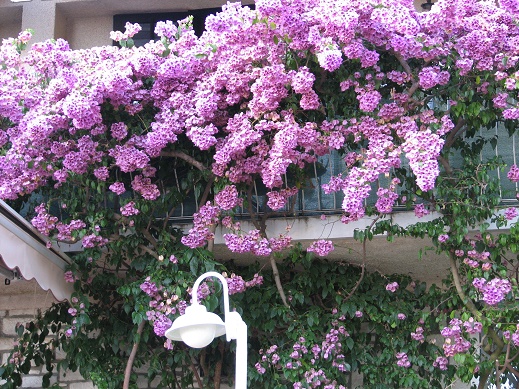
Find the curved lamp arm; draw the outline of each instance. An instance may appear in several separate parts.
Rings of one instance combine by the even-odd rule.
[[[198,297],[198,290],[200,285],[205,278],[211,277],[215,277],[219,279],[222,285],[224,302],[225,329],[226,339],[228,341],[235,339],[237,343],[236,348],[235,389],[247,389],[247,326],[238,312],[230,312],[229,307],[229,296],[227,280],[220,274],[216,272],[208,272],[201,275],[195,282],[192,291],[192,306],[199,306]]]
[[[209,277],[215,277],[219,279],[222,285],[223,290],[224,304],[224,313],[226,316],[229,311],[229,298],[228,285],[226,279],[220,274],[216,272],[206,272],[197,278],[194,284],[192,291],[192,305],[199,304],[197,296],[198,296],[198,289],[203,280]]]

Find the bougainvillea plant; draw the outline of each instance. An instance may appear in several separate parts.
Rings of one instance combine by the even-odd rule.
[[[0,45],[0,197],[25,210],[33,225],[49,238],[49,245],[67,242],[77,247],[67,277],[76,289],[69,302],[54,305],[36,321],[19,327],[20,343],[0,371],[5,387],[16,388],[33,364],[47,366],[42,386],[49,386],[54,369],[53,350],[60,347],[66,354],[59,368],[77,370],[101,388],[135,387],[139,371],[158,387],[187,388],[193,385],[218,388],[223,376],[232,376],[232,351],[222,340],[198,352],[167,341],[163,334],[174,318],[183,313],[195,277],[210,269],[226,273],[234,304],[249,325],[249,386],[265,388],[350,388],[361,378],[365,388],[445,388],[458,379],[468,383],[475,376],[480,388],[493,381],[498,387],[508,373],[518,376],[519,318],[516,301],[519,242],[516,208],[503,205],[501,198],[515,198],[519,167],[488,150],[512,141],[519,115],[517,91],[519,87],[519,3],[515,1],[438,0],[429,12],[418,13],[410,0],[337,1],[299,0],[257,0],[255,10],[229,3],[218,14],[207,17],[205,32],[197,38],[187,19],[178,23],[158,22],[155,32],[161,39],[136,48],[131,40],[141,27],[129,24],[125,32],[113,32],[111,37],[121,45],[72,51],[63,39],[30,44],[29,30]],[[333,249],[333,242],[319,239],[304,250],[286,232],[276,236],[267,235],[269,219],[293,213],[295,199],[313,177],[313,164],[328,156],[339,156],[344,162],[344,170],[321,185],[324,193],[342,193],[341,220],[345,224],[367,217],[373,222],[355,235],[363,244],[377,234],[431,239],[438,253],[449,256],[450,270],[442,285],[425,285],[399,275],[383,275],[341,262],[322,261]],[[259,264],[243,267],[224,262],[213,254],[215,228],[222,229],[226,247],[233,253],[253,253]],[[417,217],[434,212],[438,217],[406,226],[396,225],[389,216],[397,205],[414,211]],[[220,285],[207,279],[198,296],[212,310],[219,310]],[[194,216],[189,229],[181,230],[174,216],[191,212]]]

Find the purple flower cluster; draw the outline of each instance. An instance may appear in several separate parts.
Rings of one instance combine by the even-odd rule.
[[[437,85],[444,85],[448,83],[450,76],[449,71],[441,71],[439,66],[432,67],[425,67],[420,71],[419,76],[420,85],[425,89],[430,89]]]
[[[72,235],[73,231],[84,229],[87,225],[81,220],[72,220],[70,223],[66,224],[59,222],[57,223],[56,227],[58,231],[57,240],[62,241],[73,241],[74,239]]]
[[[120,211],[122,215],[127,217],[137,215],[141,212],[136,208],[136,205],[134,201],[131,201],[129,202],[120,208]]]
[[[110,190],[115,193],[119,195],[123,194],[126,190],[124,184],[121,182],[116,182],[109,186],[109,188]]]
[[[239,194],[235,185],[229,185],[215,195],[215,203],[223,210],[230,210],[236,207],[241,205],[244,199],[239,198]]]
[[[307,248],[308,253],[309,252],[315,252],[315,254],[321,257],[323,257],[327,256],[330,252],[334,250],[334,246],[332,241],[328,240],[318,240],[314,242]]]
[[[396,178],[392,180],[392,181],[388,189],[382,187],[377,190],[377,194],[378,198],[375,206],[380,213],[384,214],[388,214],[392,212],[394,204],[398,198],[398,194],[396,192],[396,185],[401,182]]]
[[[128,132],[128,129],[125,123],[123,122],[120,122],[112,124],[111,129],[111,133],[113,138],[118,139],[116,140],[121,141],[127,136]]]
[[[449,235],[447,234],[442,234],[438,236],[438,242],[440,243],[444,243],[449,239]]]
[[[416,216],[416,217],[420,218],[429,214],[429,212],[428,210],[423,203],[420,203],[415,205],[414,212]]]
[[[415,340],[422,342],[426,339],[425,338],[423,334],[424,331],[423,327],[420,326],[416,328],[415,332],[413,332],[411,333],[411,337],[414,341]]]
[[[510,207],[505,210],[505,216],[506,220],[510,221],[516,219],[519,214],[519,212],[517,208],[513,207]]]
[[[284,207],[288,199],[298,193],[297,187],[290,188],[284,189],[277,191],[273,191],[267,192],[268,199],[267,204],[272,210],[278,210]]]
[[[455,251],[455,255],[458,257],[462,257],[466,255],[466,256],[463,260],[464,263],[473,268],[476,268],[480,266],[481,262],[484,262],[481,266],[484,271],[488,270],[492,267],[492,263],[488,261],[491,252],[487,251],[478,252],[476,249],[476,241],[471,239],[470,244],[472,245],[473,249],[466,252],[460,249]]]
[[[512,165],[511,165],[510,169],[507,174],[507,177],[510,181],[515,182],[519,182],[519,168],[514,164]]]
[[[397,365],[403,367],[407,368],[411,367],[411,363],[408,358],[408,356],[405,352],[401,352],[396,354],[397,361]]]
[[[423,131],[410,131],[405,134],[405,143],[403,148],[409,161],[410,166],[416,176],[416,180],[417,184],[422,190],[427,191],[434,188],[435,180],[439,173],[438,163],[437,160],[444,142],[438,135],[427,129]]]
[[[397,282],[393,282],[386,285],[386,290],[394,293],[399,288],[399,284]]]
[[[483,293],[483,301],[489,305],[494,306],[498,304],[505,299],[506,296],[512,289],[510,281],[507,279],[495,278],[488,282],[483,278],[476,278],[473,280],[473,284],[477,289]]]
[[[207,241],[213,239],[214,234],[210,230],[209,226],[217,224],[220,213],[220,207],[212,206],[208,201],[194,216],[193,226],[189,231],[188,235],[182,237],[181,240],[183,244],[191,248],[196,248],[205,245]]]
[[[91,234],[85,235],[82,239],[82,246],[85,248],[101,247],[105,246],[108,242],[108,239],[96,234],[97,233],[93,233]]]
[[[440,356],[436,358],[437,359],[433,362],[433,366],[438,368],[441,370],[447,370],[449,361],[448,360],[446,357]]]
[[[168,293],[163,287],[153,282],[149,276],[140,286],[140,288],[143,292],[150,297],[149,306],[150,309],[146,312],[146,318],[153,323],[155,333],[160,336],[164,336],[165,331],[172,325],[170,316],[178,313],[183,314],[187,305],[185,301],[181,300],[177,295]]]
[[[31,224],[41,233],[47,236],[49,236],[52,230],[56,228],[58,222],[58,218],[49,214],[46,209],[45,204],[42,203],[35,208],[37,215],[31,220]]]
[[[476,321],[472,318],[464,322],[462,320],[454,318],[449,322],[449,326],[445,327],[441,330],[441,334],[445,339],[443,346],[444,352],[446,357],[450,357],[460,353],[464,353],[468,351],[472,345],[465,337],[465,333],[470,335],[480,333],[482,329],[482,324]]]
[[[136,175],[133,180],[131,185],[133,190],[141,194],[144,199],[149,200],[155,200],[160,196],[160,192],[156,184],[151,182],[151,178],[140,175]]]
[[[341,322],[346,319],[342,315],[339,319],[332,322],[332,327],[326,335],[321,344],[308,342],[304,337],[300,337],[287,352],[289,357],[284,357],[277,345],[270,346],[266,351],[260,350],[260,361],[255,364],[255,367],[260,374],[265,374],[267,366],[276,370],[283,370],[287,369],[298,372],[300,379],[292,384],[294,388],[344,388],[342,385],[336,386],[332,380],[328,378],[323,370],[318,368],[319,364],[325,362],[331,363],[331,368],[339,373],[343,373],[348,371],[348,367],[342,349],[343,349],[342,340],[350,335],[345,329]]]
[[[256,286],[262,285],[263,281],[263,277],[258,274],[255,274],[252,280],[248,281],[244,281],[242,277],[231,273],[231,278],[226,278],[228,285],[230,295],[243,292],[247,289]]]

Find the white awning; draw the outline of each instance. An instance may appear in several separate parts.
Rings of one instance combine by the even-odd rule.
[[[41,234],[30,224],[4,202],[0,200],[0,266],[2,260],[9,269],[13,270],[17,268],[23,278],[28,280],[35,279],[42,289],[51,291],[55,298],[59,301],[69,299],[73,290],[73,284],[65,282],[64,273],[66,266],[70,261],[69,257],[54,247],[49,249],[46,245],[48,239]]]

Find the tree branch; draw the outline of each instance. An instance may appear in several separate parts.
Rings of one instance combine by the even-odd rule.
[[[222,371],[224,354],[225,344],[223,341],[219,341],[218,345],[218,349],[220,353],[220,358],[217,362],[215,368],[215,372],[213,382],[214,380],[214,389],[220,389],[221,381],[221,375]]]
[[[446,173],[450,176],[452,175],[453,171],[453,170],[449,162],[446,158],[441,155],[439,155],[438,158],[438,160],[444,168]]]
[[[284,305],[289,308],[289,305],[287,301],[286,296],[284,292],[283,287],[281,283],[280,277],[276,261],[273,254],[271,254],[270,257],[270,262],[277,289]]]
[[[466,123],[467,122],[463,119],[459,119],[457,123],[454,128],[450,131],[445,142],[444,147],[445,148],[449,148],[454,142],[454,141],[461,132],[464,131],[464,127]]]
[[[193,358],[192,356],[191,359],[190,367],[193,372],[199,388],[203,388],[203,384],[199,374],[194,363]]]
[[[247,192],[247,209],[251,218],[251,220],[256,229],[261,230],[260,224],[259,223],[256,217],[256,215],[252,208],[252,191],[254,187],[254,184],[251,184],[248,189]]]
[[[349,293],[344,299],[343,301],[346,301],[350,299],[360,285],[362,281],[365,274],[365,266],[367,257],[367,253],[366,246],[367,238],[366,233],[363,238],[362,249],[362,257],[361,274],[358,280],[352,289]],[[371,229],[379,218],[379,216],[377,216],[372,222],[370,225],[367,229],[367,230],[371,230]]]
[[[137,339],[133,345],[131,352],[126,365],[125,372],[124,376],[123,389],[128,389],[130,380],[133,363],[138,350],[140,340],[140,336],[144,328],[146,321],[142,320],[139,324],[136,333]]]
[[[453,280],[458,294],[467,308],[474,316],[476,320],[481,320],[483,315],[477,308],[474,303],[465,293],[462,288],[460,278],[454,253],[449,251],[449,257],[452,276],[453,274]],[[496,347],[495,349],[488,359],[491,361],[496,361],[501,354],[504,346],[504,342],[499,337],[497,333],[491,328],[488,329],[488,334],[494,342]],[[478,389],[484,389],[489,376],[490,376],[490,371],[485,372],[481,372],[479,386],[478,384]]]
[[[180,151],[162,151],[159,156],[178,158],[183,160],[187,162],[201,171],[203,171],[207,170],[207,169],[204,164],[192,157]]]
[[[151,234],[148,229],[143,229],[145,230],[141,230],[141,231],[145,237],[154,248],[158,247],[157,246],[157,242],[153,236]]]
[[[154,258],[158,260],[159,258],[158,254],[154,251],[147,247],[143,245],[139,245],[138,247],[144,251],[148,253],[154,257]]]
[[[394,55],[411,79],[414,80],[415,78],[412,72],[412,70],[410,66],[406,60],[402,57],[400,53],[394,52],[393,53]],[[419,82],[417,81],[413,81],[413,82],[407,93],[407,94],[410,98],[416,91],[419,87]]]
[[[449,252],[449,258],[451,270],[452,276],[453,274],[453,279],[457,292],[464,304],[474,316],[477,320],[481,319],[482,315],[473,302],[465,293],[462,288],[460,277],[457,267],[456,259],[453,252]]]
[[[213,184],[215,179],[214,175],[212,172],[209,176],[209,178],[204,190],[204,192],[201,197],[199,203],[199,207],[203,206],[206,202]]]

